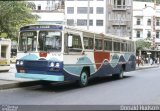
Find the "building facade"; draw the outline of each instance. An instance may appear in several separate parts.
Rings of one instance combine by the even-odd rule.
[[[108,33],[124,37],[131,37],[132,29],[132,0],[66,0],[65,3],[65,18],[66,24],[72,26],[98,32],[101,33]]]
[[[160,6],[156,5],[152,2],[142,2],[134,1],[133,4],[133,36],[132,34],[133,38],[133,39],[137,40],[139,39],[143,39],[147,40],[151,42],[153,47],[157,48],[155,49],[160,49]]]
[[[117,35],[123,37],[127,37],[131,38],[132,30],[132,0],[106,0],[107,7],[106,10],[107,8],[106,19],[106,33],[116,34]]]

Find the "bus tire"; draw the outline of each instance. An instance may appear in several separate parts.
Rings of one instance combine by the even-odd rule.
[[[113,77],[116,79],[122,79],[124,76],[124,72],[123,68],[121,68],[119,73],[118,74],[114,74]]]
[[[84,87],[88,85],[88,74],[86,70],[83,70],[81,73],[80,78],[78,82],[79,82],[79,86],[82,87]]]

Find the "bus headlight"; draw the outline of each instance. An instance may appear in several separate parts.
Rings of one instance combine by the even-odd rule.
[[[60,66],[60,63],[56,63],[55,66],[57,68],[61,67]]]
[[[54,63],[52,61],[50,64],[50,67],[54,67]]]
[[[23,61],[20,61],[20,65],[23,65]]]
[[[15,63],[18,65],[21,63],[18,61]]]
[[[23,65],[25,63],[23,61],[19,60],[17,60],[16,63],[16,65]]]

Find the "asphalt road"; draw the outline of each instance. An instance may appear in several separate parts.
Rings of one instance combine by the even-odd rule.
[[[153,69],[149,69],[141,70],[125,73],[125,78],[120,80],[116,80],[111,78],[112,77],[107,77],[91,81],[87,87],[83,88],[77,88],[77,87],[74,83],[70,84],[62,85],[54,85],[44,86],[40,85],[36,86],[21,88],[17,88],[5,90],[0,90],[0,104],[21,105],[123,105],[146,104],[155,105],[160,104],[160,68],[151,68]]]

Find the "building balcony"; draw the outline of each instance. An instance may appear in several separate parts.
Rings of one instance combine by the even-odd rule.
[[[112,5],[112,10],[118,11],[116,10],[122,10],[120,11],[125,10],[123,11],[130,9],[130,6],[120,5],[114,5],[113,7]]]
[[[122,20],[110,20],[111,24],[114,25],[119,25],[117,26],[122,25],[128,25],[128,21]]]

